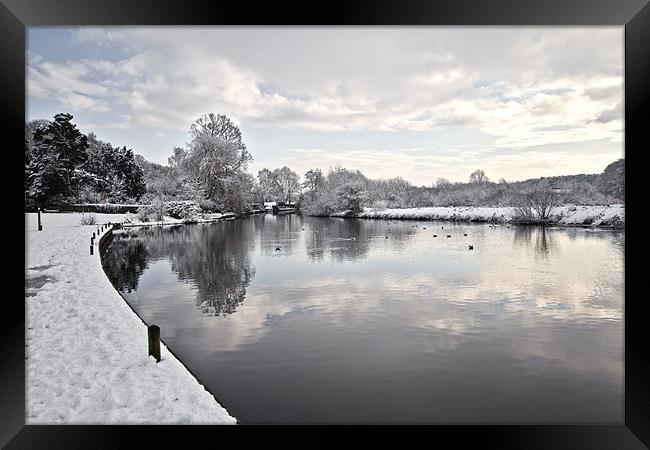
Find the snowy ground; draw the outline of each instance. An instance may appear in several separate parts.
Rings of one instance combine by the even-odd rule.
[[[395,219],[440,220],[449,221],[478,221],[511,222],[513,217],[513,210],[509,207],[429,207],[427,208],[381,209],[364,208],[363,212],[359,213],[356,217],[364,218]],[[552,212],[550,222],[557,225],[578,226],[623,226],[625,221],[625,208],[623,204],[604,206],[582,206],[566,205],[555,208]]]
[[[104,274],[96,247],[93,257],[89,254],[90,238],[97,225],[80,225],[81,213],[50,214],[44,213],[43,218],[43,231],[37,231],[37,214],[26,214],[26,388],[26,424],[138,424],[155,423],[178,424],[233,424],[237,422],[166,348],[161,344],[161,361],[157,363],[147,355],[147,328],[114,289]],[[123,221],[124,214],[93,214],[101,223]]]

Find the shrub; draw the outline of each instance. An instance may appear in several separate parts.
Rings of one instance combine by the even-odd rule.
[[[155,221],[159,221],[163,220],[165,212],[165,202],[160,199],[155,199],[148,207],[148,215],[149,219]]]
[[[547,187],[539,186],[535,188],[515,196],[513,208],[514,210],[514,220],[523,223],[545,223],[549,221],[552,210],[560,204],[560,196],[556,193],[552,191]]]
[[[88,214],[88,215],[83,214],[81,219],[80,222],[81,225],[94,225],[97,223],[96,218],[96,216],[92,214]]]
[[[101,203],[103,204],[100,204],[96,205],[96,211],[101,213],[105,213],[118,214],[124,211],[125,207],[119,204]]]
[[[165,203],[162,199],[158,198],[153,200],[151,204],[139,207],[136,215],[139,221],[143,222],[156,221],[162,221],[164,217],[165,211]]]
[[[186,210],[181,213],[181,219],[186,223],[196,223],[198,220],[198,213],[195,212],[190,210]]]
[[[211,199],[210,199],[201,198],[196,200],[197,203],[203,212],[218,213],[222,212],[215,201]]]
[[[186,219],[195,218],[201,213],[201,209],[200,205],[196,202],[192,201],[173,201],[165,203],[165,213],[170,216],[174,218],[181,219]]]
[[[138,208],[136,216],[139,221],[142,222],[148,222],[149,218],[149,205],[145,205]]]

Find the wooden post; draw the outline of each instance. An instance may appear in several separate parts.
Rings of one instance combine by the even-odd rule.
[[[156,362],[159,362],[161,358],[160,355],[160,330],[159,326],[155,325],[148,325],[148,354],[156,359]]]
[[[41,212],[41,208],[38,208],[38,231],[42,231],[42,223]]]
[[[94,245],[94,238],[95,240],[94,234],[91,238],[91,246]]]
[[[95,236],[95,232],[93,232],[92,237],[94,240]]]
[[[93,255],[94,253],[94,245],[90,245],[90,255]]]

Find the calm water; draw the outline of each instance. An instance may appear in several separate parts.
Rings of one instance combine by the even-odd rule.
[[[621,422],[623,417],[623,345],[624,233],[615,231],[497,226],[434,222],[384,221],[263,215],[224,223],[132,230],[117,233],[105,259],[105,269],[115,286],[146,322],[160,325],[163,339],[241,423],[534,423]]]

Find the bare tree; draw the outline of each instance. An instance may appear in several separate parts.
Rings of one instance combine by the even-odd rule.
[[[471,174],[469,179],[470,183],[479,183],[488,182],[489,180],[485,173],[482,169],[480,169],[475,171]]]
[[[259,191],[260,197],[260,201],[264,202],[272,200],[277,200],[281,195],[277,179],[277,173],[266,168],[264,168],[258,172]]]
[[[227,142],[231,143],[243,154],[247,155],[246,147],[242,140],[241,132],[237,126],[227,116],[219,114],[210,113],[202,116],[193,123],[190,128],[190,134],[193,141],[201,142],[206,136],[211,137],[217,137]]]
[[[290,203],[294,195],[299,193],[300,187],[300,183],[299,176],[288,167],[285,166],[280,169],[276,169],[274,172],[278,183],[283,200]]]
[[[535,223],[547,223],[554,208],[559,205],[561,199],[558,193],[552,191],[549,187],[544,184],[540,184],[534,188],[527,191],[516,196],[513,206],[516,220],[520,222]]]
[[[168,158],[168,165],[173,168],[181,168],[183,163],[186,159],[188,155],[188,152],[180,147],[174,147],[172,156]]]

